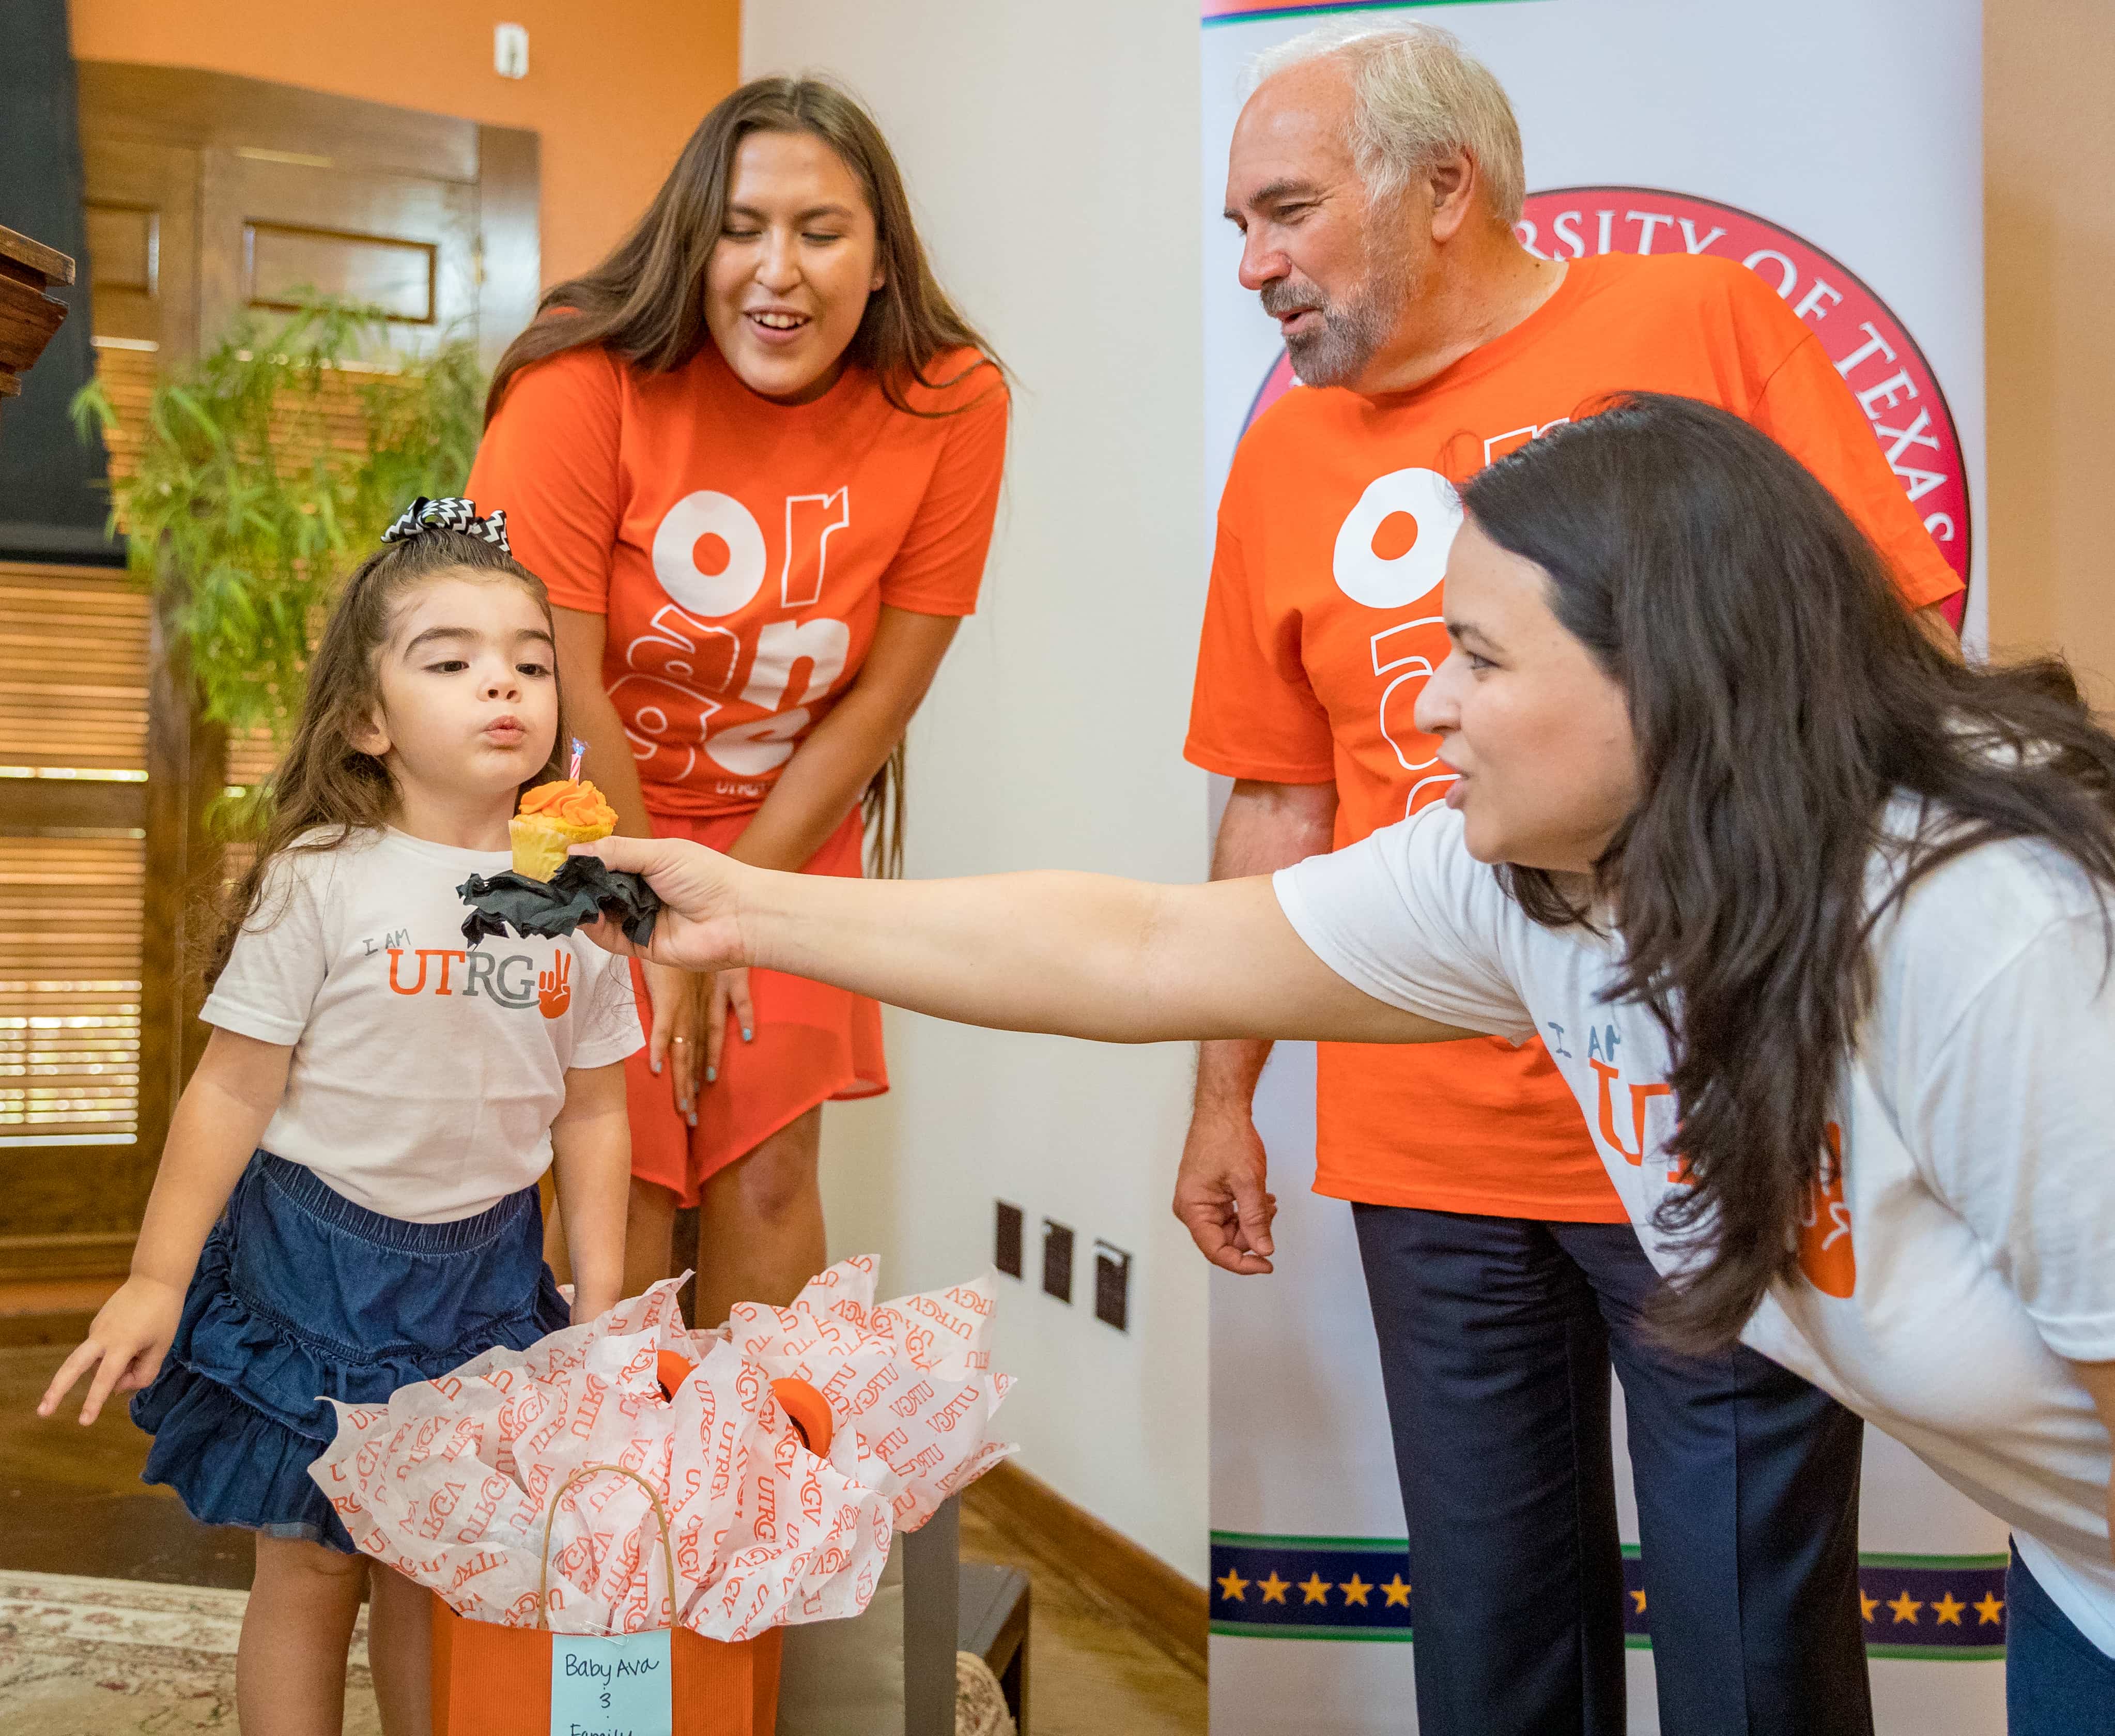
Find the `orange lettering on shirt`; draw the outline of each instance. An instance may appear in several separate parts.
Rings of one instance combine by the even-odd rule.
[[[546,1019],[555,1019],[563,1015],[570,1006],[571,994],[570,983],[571,953],[562,948],[556,955],[552,971],[539,973],[538,977],[539,1005]]]
[[[1602,1138],[1635,1166],[1640,1165],[1646,1146],[1645,1124],[1648,1104],[1652,1098],[1670,1095],[1671,1087],[1664,1082],[1630,1085],[1636,1150],[1626,1146],[1615,1125],[1612,1087],[1620,1077],[1620,1069],[1598,1059],[1589,1061],[1598,1077],[1599,1125]]]
[[[454,991],[449,987],[451,961],[466,961],[469,956],[466,951],[457,949],[420,949],[419,955],[421,961],[421,981],[424,976],[424,962],[429,953],[441,960],[440,976],[436,994],[441,995],[451,995]]]
[[[423,990],[425,984],[427,951],[421,949],[416,954],[419,962],[418,980],[410,987],[404,987],[398,981],[397,971],[399,963],[404,955],[404,948],[392,948],[388,949],[390,961],[389,973],[389,985],[393,992],[406,995],[415,994]]]
[[[1798,1238],[1798,1258],[1803,1274],[1823,1294],[1847,1299],[1855,1291],[1856,1265],[1850,1211],[1844,1196],[1841,1127],[1832,1121],[1824,1127],[1828,1147],[1810,1188],[1806,1209],[1801,1218]]]

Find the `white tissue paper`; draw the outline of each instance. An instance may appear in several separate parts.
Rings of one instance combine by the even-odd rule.
[[[952,1493],[1014,1449],[987,1440],[990,1417],[1012,1381],[988,1370],[993,1279],[873,1307],[874,1260],[860,1256],[821,1274],[786,1310],[742,1303],[716,1332],[686,1330],[675,1301],[681,1279],[666,1280],[589,1324],[553,1334],[523,1352],[493,1349],[439,1380],[401,1388],[384,1406],[338,1406],[338,1435],[311,1470],[361,1550],[436,1592],[463,1616],[514,1626],[536,1625],[548,1497],[579,1467],[616,1464],[643,1477],[661,1499],[670,1528],[677,1584],[669,1587],[652,1500],[631,1479],[608,1473],[585,1479],[565,1495],[550,1528],[548,1623],[562,1634],[631,1633],[679,1623],[711,1639],[741,1641],[771,1626],[856,1615],[874,1594],[895,1529],[916,1528]],[[836,1428],[826,1458],[809,1451],[770,1386],[787,1375],[810,1382],[828,1402]],[[695,1365],[665,1398],[657,1376],[664,1351]]]

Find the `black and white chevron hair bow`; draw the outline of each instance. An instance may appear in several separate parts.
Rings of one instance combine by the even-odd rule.
[[[477,516],[473,501],[463,498],[431,499],[419,496],[382,535],[383,543],[408,541],[430,529],[445,529],[474,536],[497,546],[503,553],[511,554],[503,509],[495,510],[488,518]]]

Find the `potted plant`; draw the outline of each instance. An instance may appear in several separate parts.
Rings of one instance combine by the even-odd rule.
[[[425,356],[392,356],[383,347],[383,324],[372,310],[315,298],[271,328],[246,319],[208,352],[157,379],[140,428],[127,429],[99,381],[83,388],[72,406],[77,427],[101,429],[117,452],[136,443],[136,461],[113,466],[112,526],[127,533],[130,570],[155,590],[165,622],[188,668],[202,714],[238,742],[267,737],[276,757],[301,705],[312,639],[340,581],[411,497],[460,494],[479,439],[484,380],[471,342],[452,338]]]

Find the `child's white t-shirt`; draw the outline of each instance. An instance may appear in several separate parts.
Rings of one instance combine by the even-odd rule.
[[[551,1162],[550,1125],[564,1103],[567,1069],[619,1063],[644,1044],[627,965],[584,939],[489,939],[471,951],[461,930],[467,911],[456,890],[473,872],[491,876],[511,867],[511,855],[431,844],[394,830],[356,836],[333,850],[285,853],[268,874],[265,890],[200,1014],[214,1026],[294,1049],[285,1098],[264,1136],[264,1149],[308,1168],[357,1204],[399,1219],[441,1223],[475,1215],[537,1180]]]
[[[2012,1526],[2023,1558],[2058,1605],[2101,1651],[2115,1656],[2115,1575],[2106,1510],[2111,1440],[2089,1394],[2065,1363],[2115,1361],[2115,993],[2094,889],[2072,865],[2044,844],[2010,842],[1978,847],[1922,879],[1874,935],[1875,998],[1832,1114],[1842,1168],[1818,1193],[1799,1239],[1801,1278],[1775,1286],[1743,1336],[1906,1444],[1965,1494]],[[1545,1040],[1648,1251],[1663,1271],[1678,1259],[1652,1226],[1654,1208],[1678,1186],[1664,1148],[1676,1125],[1666,1035],[1645,1008],[1605,1000],[1620,963],[1617,944],[1582,930],[1553,930],[1532,922],[1465,847],[1461,815],[1435,806],[1345,850],[1283,870],[1274,881],[1281,906],[1299,935],[1329,967],[1379,1000],[1466,1029]]]

